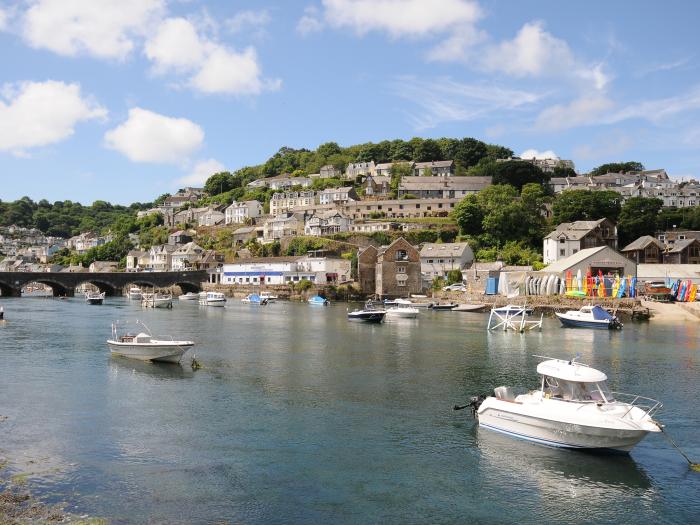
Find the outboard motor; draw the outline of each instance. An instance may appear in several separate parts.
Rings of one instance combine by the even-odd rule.
[[[478,410],[480,406],[487,397],[483,395],[478,395],[476,396],[472,396],[470,399],[469,405],[471,409],[472,417],[476,418]]]

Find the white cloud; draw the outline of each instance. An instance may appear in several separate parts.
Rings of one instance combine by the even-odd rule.
[[[432,0],[428,2],[424,0],[323,0],[325,20],[333,27],[350,29],[359,35],[364,35],[372,31],[386,32],[393,38],[406,36],[419,37],[432,36],[455,28],[475,23],[481,16],[481,10],[476,2],[468,0]]]
[[[164,0],[33,0],[23,19],[22,32],[25,40],[33,47],[47,49],[59,54],[73,56],[83,53],[102,58],[124,59],[135,47],[134,37],[145,33],[164,10]]]
[[[593,94],[576,99],[568,104],[563,104],[555,105],[546,109],[541,112],[536,121],[536,128],[543,130],[558,130],[571,128],[598,123],[604,118],[605,113],[611,111],[614,105],[612,101],[602,95]]]
[[[550,150],[543,151],[541,152],[536,149],[531,149],[524,150],[519,156],[520,158],[525,159],[558,159],[559,157],[554,151]]]
[[[226,21],[226,25],[231,32],[236,33],[246,30],[258,30],[268,24],[272,20],[269,13],[266,9],[257,11],[249,10],[241,11],[228,20]]]
[[[177,163],[185,161],[190,155],[202,145],[204,138],[204,132],[200,126],[188,119],[167,117],[141,108],[134,108],[129,111],[128,119],[122,124],[106,133],[104,138],[106,147],[118,151],[134,162],[169,163]]]
[[[671,97],[638,102],[613,112],[604,119],[604,123],[614,123],[629,119],[639,118],[655,122],[659,122],[678,114],[700,109],[700,86],[697,86],[686,93]]]
[[[210,176],[219,172],[226,171],[225,165],[216,160],[212,158],[197,162],[189,174],[180,178],[175,181],[178,184],[189,186],[198,186],[203,185]]]
[[[523,91],[499,88],[495,86],[459,83],[446,78],[428,80],[419,80],[413,77],[401,77],[393,84],[392,89],[395,94],[414,103],[420,111],[408,113],[409,122],[418,131],[434,127],[444,122],[465,122],[477,120],[504,111],[511,112],[528,106],[538,101],[540,96],[536,94]]]
[[[545,30],[542,22],[537,21],[524,24],[513,39],[502,42],[485,50],[481,63],[484,68],[491,71],[499,71],[515,77],[537,76],[552,76],[569,75],[592,82],[596,89],[602,90],[610,80],[603,70],[602,64],[586,65],[577,60],[566,42],[553,36]]]
[[[8,16],[6,12],[2,9],[0,9],[0,31],[2,31],[6,29]]]
[[[23,155],[26,149],[56,143],[72,135],[75,127],[79,122],[106,117],[107,111],[89,98],[81,96],[80,84],[68,84],[56,81],[28,82],[13,85],[4,85],[2,91],[3,102],[0,98],[0,150]]]
[[[170,18],[160,24],[151,38],[145,43],[144,52],[148,59],[154,63],[157,71],[165,71],[169,69],[184,70],[194,67],[201,62],[205,55],[208,47],[206,42],[201,41],[193,24],[184,18]]]
[[[296,31],[303,36],[323,30],[323,24],[320,20],[320,16],[317,8],[313,6],[309,6],[304,9],[304,14],[297,23]]]
[[[486,38],[485,33],[477,30],[473,27],[466,27],[461,30],[454,33],[429,51],[427,55],[428,60],[446,62],[468,62],[472,57],[469,51],[477,44]]]
[[[171,71],[188,75],[187,85],[203,93],[210,94],[256,95],[265,90],[274,90],[279,88],[281,81],[265,79],[254,48],[249,47],[241,52],[236,51],[207,38],[199,33],[193,23],[183,18],[171,18],[163,21],[145,45],[145,54],[154,64],[155,72],[161,74]]]

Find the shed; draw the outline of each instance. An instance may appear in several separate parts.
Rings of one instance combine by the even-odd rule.
[[[589,269],[595,275],[600,271],[605,275],[614,274],[637,276],[637,264],[620,253],[613,249],[607,246],[598,247],[583,249],[572,255],[563,259],[557,261],[544,268],[542,272],[549,273],[564,274],[569,271],[576,275],[579,269],[584,276]]]
[[[664,281],[669,280],[673,281],[680,280],[690,280],[696,284],[700,284],[700,264],[639,264],[637,268],[637,276],[639,281]]]

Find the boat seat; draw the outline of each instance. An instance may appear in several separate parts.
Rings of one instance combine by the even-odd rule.
[[[514,401],[516,396],[513,392],[511,387],[501,386],[494,389],[495,394],[497,399],[505,401]]]

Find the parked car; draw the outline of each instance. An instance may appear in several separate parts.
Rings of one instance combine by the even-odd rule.
[[[442,290],[445,291],[452,291],[467,292],[466,287],[464,284],[460,283],[456,283],[443,287]]]

